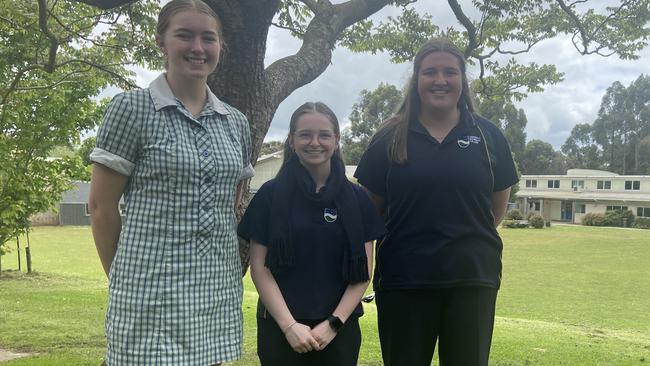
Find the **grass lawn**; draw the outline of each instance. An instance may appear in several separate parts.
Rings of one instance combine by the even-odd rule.
[[[650,365],[650,231],[642,230],[554,225],[545,229],[501,229],[504,240],[504,276],[497,307],[497,316],[490,365]],[[3,271],[0,280],[0,348],[21,352],[33,352],[37,355],[2,363],[8,366],[64,366],[99,365],[104,349],[103,323],[106,306],[106,281],[97,258],[88,227],[37,227],[30,236],[35,274],[28,276],[17,271],[16,253],[10,253],[1,258]],[[230,366],[258,365],[255,350],[255,305],[258,297],[248,275],[244,280],[245,341],[243,359]],[[373,304],[365,305],[366,314],[361,321],[363,340],[359,365],[382,365],[376,327],[376,310]]]

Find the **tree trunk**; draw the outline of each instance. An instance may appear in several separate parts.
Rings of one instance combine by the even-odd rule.
[[[27,231],[26,234],[27,243],[25,249],[26,254],[27,272],[29,275],[32,271],[32,267],[31,254],[30,246],[29,231]]]
[[[16,239],[17,247],[17,253],[18,267],[18,271],[21,271],[21,263],[20,246],[19,238],[17,235]]]

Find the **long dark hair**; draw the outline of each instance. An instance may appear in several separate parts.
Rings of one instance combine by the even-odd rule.
[[[466,63],[463,54],[459,48],[446,37],[431,38],[419,50],[414,58],[413,71],[406,88],[405,95],[403,100],[395,115],[394,115],[383,123],[375,134],[375,136],[393,135],[388,147],[388,155],[390,160],[397,163],[404,163],[408,160],[407,153],[407,140],[408,124],[411,119],[419,115],[421,104],[420,97],[417,90],[417,85],[420,68],[424,58],[431,53],[436,52],[445,52],[455,56],[458,60],[461,69],[462,79],[462,89],[458,104],[458,109],[465,109],[470,112],[474,112],[474,105],[471,96],[468,80],[466,74]]]
[[[302,115],[312,113],[319,113],[328,118],[332,125],[335,134],[338,138],[340,135],[340,129],[338,119],[333,111],[325,104],[321,102],[306,102],[294,111],[291,117],[289,127],[289,131],[284,143],[283,158],[283,162],[280,171],[286,166],[287,162],[294,158],[297,159],[296,153],[290,145],[290,137],[295,133],[298,120]],[[340,152],[340,148],[337,148],[332,157],[333,159],[337,159],[343,162],[342,156]]]

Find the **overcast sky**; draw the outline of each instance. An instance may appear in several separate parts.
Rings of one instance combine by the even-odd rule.
[[[614,56],[607,58],[595,55],[582,56],[577,53],[568,36],[545,41],[539,44],[530,52],[517,58],[522,62],[551,63],[556,65],[558,71],[563,72],[565,80],[559,84],[547,87],[544,92],[531,94],[524,101],[517,103],[517,107],[523,108],[528,118],[527,139],[539,139],[551,143],[557,150],[563,144],[575,124],[594,122],[601,100],[607,88],[616,80],[627,86],[642,73],[649,74],[650,47],[643,50],[640,59],[635,61],[623,61]],[[313,82],[295,91],[279,106],[265,140],[283,140],[286,136],[290,116],[293,110],[306,101],[322,101],[329,105],[337,114],[344,128],[348,123],[347,118],[362,89],[375,89],[381,82],[393,84],[402,88],[410,74],[412,64],[392,64],[387,54],[357,54],[338,47],[334,52],[331,66]],[[272,27],[268,38],[266,64],[296,52],[301,43],[285,31]],[[443,29],[449,26],[460,27],[447,4],[442,3],[434,9],[429,1],[416,3],[419,10],[434,14],[433,18],[437,25]],[[138,82],[139,86],[146,86],[157,73],[138,71]],[[396,8],[386,8],[375,15],[372,19],[383,19],[387,16],[399,14]],[[471,78],[478,76],[478,69],[469,68],[467,75]]]

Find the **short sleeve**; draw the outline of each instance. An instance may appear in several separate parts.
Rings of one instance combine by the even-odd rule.
[[[364,239],[366,242],[375,240],[383,236],[386,231],[384,222],[377,210],[365,191],[360,187],[355,185],[355,189],[364,227]]]
[[[495,128],[496,142],[495,146],[496,164],[494,168],[494,180],[493,191],[498,192],[506,189],[518,182],[518,178],[515,165],[509,145],[507,140],[500,130]]]
[[[378,196],[385,197],[386,193],[386,181],[388,168],[391,163],[388,158],[387,148],[383,139],[377,139],[372,142],[363,154],[354,174],[359,183]]]
[[[134,110],[131,102],[127,93],[121,93],[114,97],[110,103],[105,114],[97,135],[96,146],[90,154],[90,160],[94,162],[99,163],[126,176],[130,176],[135,167],[135,163],[140,152],[140,128],[138,119]]]
[[[273,188],[273,179],[263,184],[253,197],[237,228],[237,234],[242,238],[248,241],[253,240],[265,246],[268,241],[268,229]]]
[[[239,180],[243,180],[248,179],[253,177],[255,173],[252,164],[251,159],[252,151],[250,131],[250,125],[246,119],[242,127],[242,165],[243,169]]]

